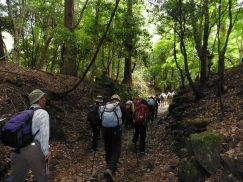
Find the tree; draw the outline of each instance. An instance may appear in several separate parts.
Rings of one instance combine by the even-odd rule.
[[[129,84],[129,86],[132,82],[131,66],[132,62],[132,55],[134,50],[133,39],[133,33],[131,30],[134,25],[133,22],[133,0],[127,0],[127,12],[124,20],[125,30],[124,46],[125,50],[125,63],[124,74],[123,83],[125,84]]]
[[[200,1],[201,4],[195,3],[195,0],[191,0],[191,16],[193,31],[195,46],[201,64],[200,71],[200,82],[202,87],[204,86],[207,80],[209,71],[208,68],[208,42],[210,31],[209,22],[210,24],[209,17],[209,4],[208,0]],[[199,13],[195,13],[199,11]]]
[[[13,36],[14,41],[13,56],[13,62],[19,64],[19,44],[21,36],[22,35],[25,18],[26,3],[25,0],[21,0],[17,3],[14,1],[6,0],[6,2],[8,9],[8,15],[12,23],[12,27],[11,32]],[[16,4],[20,5],[18,10],[17,6],[18,7]],[[14,9],[12,4],[14,4],[15,5]]]
[[[220,78],[219,89],[219,93],[224,92],[225,90],[224,86],[225,86],[224,74],[225,68],[225,55],[227,48],[229,40],[230,35],[232,31],[234,24],[237,19],[238,13],[240,12],[240,8],[236,13],[234,21],[233,19],[232,10],[233,8],[232,4],[232,0],[228,0],[228,3],[226,7],[228,7],[228,16],[229,20],[227,32],[226,31],[226,21],[227,20],[223,19],[223,12],[226,12],[221,8],[225,8],[223,6],[222,0],[219,0],[218,7],[218,20],[217,29],[218,49],[218,74]]]

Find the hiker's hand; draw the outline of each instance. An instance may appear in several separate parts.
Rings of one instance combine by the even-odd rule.
[[[50,150],[46,156],[45,155],[45,160],[49,162],[50,162],[51,158],[51,154]]]

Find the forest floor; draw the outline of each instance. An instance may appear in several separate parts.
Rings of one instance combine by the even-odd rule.
[[[94,153],[90,149],[91,135],[91,131],[86,120],[86,115],[88,106],[91,102],[90,92],[91,84],[85,81],[75,90],[67,96],[60,98],[56,98],[49,101],[46,108],[50,115],[51,121],[51,142],[52,160],[49,167],[50,171],[50,181],[71,182],[80,182],[89,181],[92,176],[91,171]],[[160,113],[158,119],[152,127],[148,126],[147,149],[147,154],[142,157],[138,157],[138,167],[136,155],[132,141],[132,132],[123,128],[123,140],[122,151],[117,171],[114,177],[115,181],[120,182],[136,181],[161,182],[178,182],[176,166],[178,160],[172,149],[172,140],[166,133],[165,129],[168,121],[173,122],[173,119],[165,114],[164,110],[160,106]],[[227,93],[222,95],[221,99],[224,109],[223,115],[220,108],[220,100],[215,93],[214,81],[212,79],[206,96],[198,102],[192,103],[187,112],[195,114],[189,118],[184,119],[194,119],[206,120],[210,123],[207,129],[210,131],[215,131],[221,134],[224,138],[224,147],[226,146],[225,154],[233,155],[237,158],[243,158],[243,64],[237,67],[227,70],[225,74],[226,82],[228,89]],[[48,93],[54,92],[58,93],[62,92],[71,87],[78,81],[78,78],[59,74],[55,74],[34,70],[0,62],[0,120],[8,115],[27,108],[28,103],[26,95],[34,89],[39,88]],[[10,174],[10,157],[11,149],[0,145],[0,182]],[[104,151],[102,139],[100,139],[98,151],[96,152],[93,170],[93,174],[101,174],[105,169]],[[206,182],[220,182],[220,172],[211,176]],[[31,173],[27,181],[34,181]],[[192,96],[191,91],[186,96]]]
[[[159,122],[158,125],[159,118],[163,117],[162,107],[160,107],[158,119],[153,124],[148,126],[146,145],[147,148],[145,156],[139,156],[136,152],[134,144],[132,142],[133,130],[129,130],[123,129],[123,138],[122,151],[118,165],[118,169],[114,177],[115,181],[129,182],[133,181],[164,182],[173,182],[177,181],[176,172],[174,164],[177,158],[170,148],[171,144],[165,134],[165,125]],[[94,153],[89,148],[86,142],[84,145],[83,141],[78,141],[63,147],[68,149],[63,151],[62,147],[60,148],[59,144],[53,146],[54,156],[59,159],[59,165],[56,166],[54,177],[54,181],[89,181],[92,175],[91,174]],[[96,152],[94,162],[93,173],[95,177],[102,175],[105,169],[105,156],[102,139],[100,141],[98,151]],[[57,156],[62,156],[61,159]]]

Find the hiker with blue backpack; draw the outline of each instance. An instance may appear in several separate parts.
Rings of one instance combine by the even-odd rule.
[[[39,89],[34,90],[28,95],[30,103],[30,109],[21,112],[16,114],[11,117],[9,122],[5,124],[2,130],[3,134],[3,144],[16,148],[16,150],[12,153],[11,158],[11,181],[16,182],[24,182],[30,169],[32,171],[37,182],[43,182],[47,181],[47,164],[50,160],[51,156],[50,150],[49,139],[50,134],[49,131],[49,116],[48,112],[43,109],[45,107],[46,103],[45,93]],[[29,125],[23,125],[23,127],[12,130],[20,123],[23,123],[28,121]],[[16,141],[14,140],[16,133],[21,129],[21,134],[23,138],[17,138]],[[26,132],[30,129],[30,134]]]
[[[124,108],[121,104],[120,102],[121,100],[119,95],[115,94],[111,96],[111,101],[107,103],[103,106],[101,106],[99,111],[101,120],[102,122],[102,127],[103,135],[104,139],[105,151],[106,169],[104,173],[104,178],[105,178],[107,182],[112,181],[113,181],[113,176],[117,168],[117,163],[119,159],[121,152],[122,138],[122,131],[121,126],[124,120],[125,116]]]
[[[152,124],[155,118],[156,106],[156,101],[153,96],[150,96],[147,101],[150,112],[150,120]]]

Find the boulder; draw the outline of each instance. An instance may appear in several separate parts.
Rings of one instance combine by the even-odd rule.
[[[198,163],[210,174],[212,174],[218,170],[216,169],[222,168],[220,161],[221,142],[222,140],[221,135],[215,132],[201,132],[203,133],[195,134],[191,134],[190,137],[190,141],[192,150],[195,157]]]
[[[188,158],[184,158],[180,160],[178,170],[178,175],[179,181],[186,182],[203,182],[206,180],[204,179],[203,179],[201,174],[199,170],[197,169],[197,165],[194,159],[193,158],[189,159]]]

